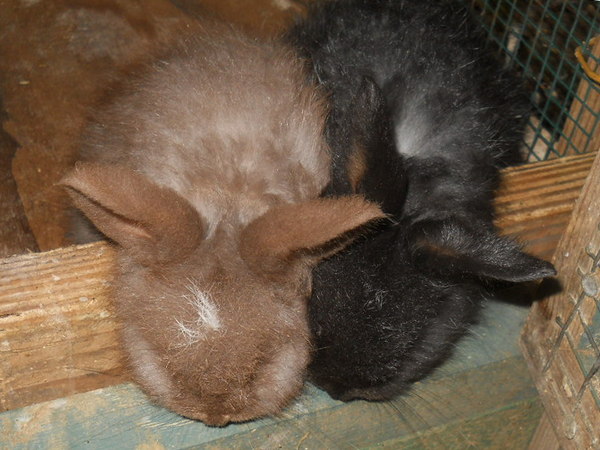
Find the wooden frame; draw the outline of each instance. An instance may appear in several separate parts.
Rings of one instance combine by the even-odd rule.
[[[594,323],[600,321],[600,158],[597,157],[565,232],[557,247],[554,260],[562,286],[562,291],[534,305],[523,331],[521,343],[528,364],[545,407],[546,419],[556,432],[556,439],[565,448],[600,448],[600,365],[599,336],[594,335]],[[535,441],[536,448],[548,448],[549,441]]]

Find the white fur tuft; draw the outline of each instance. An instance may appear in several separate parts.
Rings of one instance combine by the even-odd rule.
[[[192,344],[202,339],[205,335],[207,331],[211,330],[215,331],[221,329],[222,325],[218,315],[218,309],[212,300],[208,292],[203,291],[191,280],[187,288],[190,293],[183,296],[193,307],[197,317],[193,321],[186,322],[176,319],[177,326],[181,334],[184,338],[187,344]]]

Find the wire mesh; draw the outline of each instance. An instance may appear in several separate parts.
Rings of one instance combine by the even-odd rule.
[[[488,34],[487,44],[510,66],[522,74],[532,95],[533,112],[529,122],[524,145],[529,162],[595,151],[600,148],[600,5],[600,1],[584,0],[467,0]],[[523,337],[526,356],[536,369],[533,374],[557,434],[582,443],[590,436],[589,446],[600,449],[600,436],[597,431],[600,414],[600,230],[597,185],[600,180],[599,166],[595,164],[596,169],[589,179],[596,183],[594,198],[585,200],[588,206],[572,219],[574,226],[570,233],[579,238],[567,239],[557,260],[564,256],[564,266],[561,280],[565,281],[564,293],[544,302],[544,313],[555,325],[548,326],[536,316],[527,323]],[[575,53],[578,48],[583,56],[578,59]],[[567,263],[569,259],[577,264]]]
[[[576,48],[582,48],[592,69],[597,71],[600,66],[600,53],[590,54],[588,46],[593,37],[600,35],[600,1],[584,0],[468,0],[488,35],[488,44],[503,58],[507,65],[514,68],[523,75],[532,94],[533,113],[528,126],[524,144],[529,161],[544,160],[567,155],[595,151],[600,143],[600,86],[587,77],[575,55]]]
[[[586,255],[576,269],[581,285],[579,292],[574,296],[570,296],[570,301],[572,308],[566,316],[556,315],[555,320],[561,331],[553,344],[552,353],[543,372],[548,370],[553,362],[553,357],[561,346],[561,340],[566,339],[582,376],[579,384],[573,386],[574,396],[578,405],[585,393],[589,390],[600,409],[600,336],[600,273],[600,223],[597,223],[595,234],[582,252]],[[587,304],[587,308],[583,307]]]

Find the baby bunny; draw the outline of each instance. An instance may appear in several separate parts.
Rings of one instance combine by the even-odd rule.
[[[183,37],[174,46],[124,85],[121,92],[99,109],[83,137],[80,163],[62,180],[74,202],[101,234],[118,245],[118,266],[114,289],[117,311],[123,323],[123,340],[136,380],[155,401],[184,416],[219,426],[277,413],[300,392],[309,358],[310,342],[306,306],[311,284],[311,266],[348,243],[355,229],[384,215],[378,207],[357,196],[332,199],[317,198],[329,180],[330,153],[323,137],[325,102],[315,87],[306,82],[308,76],[300,59],[282,42],[257,42],[221,24],[204,24],[198,34]]]
[[[310,368],[312,379],[336,399],[391,399],[425,376],[448,357],[453,344],[471,325],[487,292],[499,283],[528,281],[554,275],[553,265],[523,253],[515,243],[498,235],[493,225],[492,197],[499,180],[499,168],[519,161],[519,144],[528,110],[527,101],[516,78],[497,64],[481,47],[483,38],[462,5],[452,1],[382,0],[332,0],[310,7],[308,17],[294,26],[287,37],[312,64],[314,75],[330,95],[331,111],[325,133],[332,149],[332,179],[325,193],[330,196],[360,193],[381,205],[396,223],[382,223],[376,233],[356,241],[345,250],[322,262],[313,272],[313,291],[308,310],[316,349]]]

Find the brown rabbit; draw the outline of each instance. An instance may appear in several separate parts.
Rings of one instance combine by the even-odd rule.
[[[311,289],[310,267],[348,242],[352,230],[383,215],[378,207],[358,197],[316,199],[328,181],[329,155],[323,136],[325,101],[309,83],[301,61],[281,42],[259,42],[243,36],[224,25],[209,24],[196,36],[188,36],[125,86],[123,91],[99,111],[83,138],[81,160],[63,180],[75,204],[102,234],[118,245],[119,263],[114,289],[118,312],[124,324],[124,343],[137,381],[156,401],[182,415],[216,426],[277,413],[300,392],[310,352],[306,302]]]

